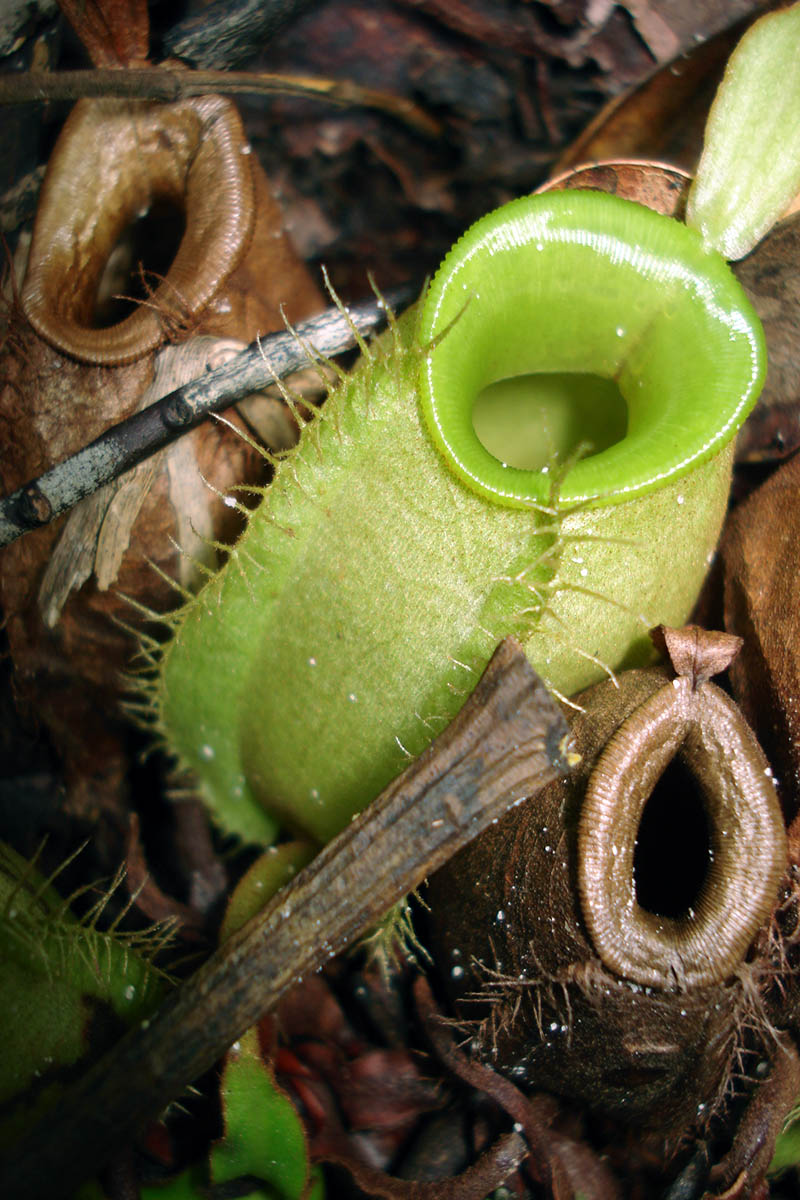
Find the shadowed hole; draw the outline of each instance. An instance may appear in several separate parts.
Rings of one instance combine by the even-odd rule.
[[[139,302],[147,298],[149,284],[152,291],[168,272],[176,254],[185,230],[185,216],[183,210],[168,198],[154,200],[148,211],[125,228],[109,256],[99,282],[92,318],[92,328],[103,329],[116,325],[135,310]]]
[[[634,854],[634,877],[637,900],[642,908],[655,915],[673,918],[684,916],[696,904],[709,868],[711,848],[708,821],[703,796],[692,775],[678,758],[669,764],[646,803],[640,822]]]
[[[494,382],[479,392],[473,405],[472,418],[476,435],[486,450],[503,463],[520,469],[540,470],[557,459],[562,461],[582,442],[591,444],[591,453],[596,454],[624,439],[627,432],[627,406],[615,382],[592,374],[559,372],[529,374]]]

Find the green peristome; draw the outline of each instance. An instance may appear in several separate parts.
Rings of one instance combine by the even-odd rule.
[[[728,259],[736,260],[748,253],[784,213],[800,188],[800,3],[762,17],[745,34],[730,59],[712,107],[705,132],[704,147],[687,203],[687,223],[698,229],[708,245],[714,247]]]
[[[548,684],[569,695],[613,668],[643,661],[649,654],[648,627],[685,621],[701,584],[725,513],[734,432],[755,400],[763,372],[763,342],[757,320],[724,262],[685,227],[615,198],[574,194],[520,200],[483,220],[453,249],[421,307],[375,345],[304,432],[297,450],[279,470],[226,566],[180,614],[154,689],[159,725],[185,765],[194,769],[219,820],[248,839],[269,839],[278,823],[325,842],[386,785],[456,714],[502,636],[516,634]],[[468,481],[447,445],[453,423],[439,408],[443,374],[454,424],[482,449],[468,418],[477,392],[505,376],[556,371],[614,377],[628,404],[628,435],[568,470],[554,461],[542,472],[505,468],[489,454],[490,476]],[[468,277],[458,259],[465,252],[478,273]]]
[[[627,406],[628,428],[624,438],[575,464],[560,487],[563,503],[617,503],[652,492],[719,452],[754,401],[763,368],[763,346],[756,317],[725,261],[685,225],[610,195],[574,191],[518,199],[475,223],[451,250],[433,280],[422,311],[419,334],[423,343],[442,338],[426,359],[421,378],[421,406],[433,440],[464,484],[490,499],[512,505],[547,504],[551,486],[545,473],[504,466],[479,443],[465,396],[475,397],[496,380],[533,372],[587,373],[616,382]],[[442,336],[454,321],[453,335]]]

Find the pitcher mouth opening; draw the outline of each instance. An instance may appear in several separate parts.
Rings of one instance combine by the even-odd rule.
[[[170,197],[155,197],[145,213],[133,217],[125,226],[102,267],[88,324],[90,328],[101,330],[115,326],[135,312],[141,302],[148,300],[151,292],[168,274],[186,229],[186,219],[184,209]]]
[[[479,392],[473,403],[472,420],[475,433],[484,448],[502,464],[528,471],[550,471],[552,464],[566,461],[576,456],[587,457],[605,451],[625,438],[628,425],[627,405],[615,381],[588,373],[540,372],[504,379],[488,385]]]
[[[637,904],[647,913],[676,920],[689,919],[698,906],[713,858],[707,810],[704,795],[681,759],[677,758],[670,762],[644,806],[637,831],[633,857],[634,886]]]
[[[422,302],[419,331],[426,350],[420,376],[420,404],[431,438],[453,472],[469,487],[498,504],[521,507],[547,503],[550,492],[548,435],[558,460],[588,442],[594,448],[572,465],[560,489],[562,501],[616,503],[651,492],[715,456],[731,438],[757,399],[765,369],[764,333],[743,291],[722,257],[706,248],[694,230],[634,203],[600,193],[564,192],[521,198],[477,222],[448,254]],[[539,447],[518,465],[506,450],[514,434],[487,449],[483,418],[491,400],[497,410],[523,381],[540,389],[545,380],[596,379],[584,398],[550,405],[534,438]]]
[[[244,256],[253,230],[255,203],[253,175],[240,118],[233,104],[221,97],[199,97],[163,106],[112,101],[80,101],[71,112],[54,150],[42,190],[21,297],[24,313],[39,335],[64,354],[89,364],[117,366],[138,360],[196,319]]]

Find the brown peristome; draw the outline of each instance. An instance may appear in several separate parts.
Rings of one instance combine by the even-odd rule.
[[[708,1129],[709,1117],[719,1113],[748,1052],[774,1057],[766,1000],[776,966],[765,958],[770,922],[786,863],[786,838],[767,763],[736,708],[712,685],[656,668],[625,673],[583,692],[572,728],[581,763],[569,779],[550,785],[463,850],[429,882],[433,955],[460,1020],[472,1033],[480,1057],[527,1087],[549,1091],[588,1110],[652,1131],[662,1146],[672,1147],[688,1132]],[[638,904],[632,858],[644,802],[673,756],[682,756],[706,815],[712,859],[695,904],[673,917],[646,912]],[[742,826],[735,829],[738,779],[728,770],[732,758],[749,762],[745,795],[738,795],[739,807],[748,809]],[[623,786],[630,770],[638,776],[643,795]],[[717,937],[715,915],[735,933]],[[754,845],[754,818],[763,844]],[[604,825],[596,838],[598,812]]]
[[[578,883],[584,920],[595,950],[607,969],[637,984],[683,991],[725,981],[734,975],[773,906],[786,859],[786,833],[767,761],[732,701],[710,682],[694,686],[692,676],[682,676],[657,689],[622,722],[596,759],[583,793],[578,832]],[[686,910],[673,916],[650,910],[640,901],[635,859],[645,808],[665,769],[677,755],[688,770],[703,808],[708,840],[708,861],[704,877]]]
[[[21,292],[23,311],[39,334],[64,353],[81,361],[114,366],[138,359],[165,341],[171,330],[190,327],[243,256],[252,234],[254,218],[254,185],[244,132],[235,107],[222,97],[207,97],[165,105],[108,100],[80,101],[74,106],[53,152],[40,197],[26,275]],[[167,276],[155,288],[150,302],[109,328],[98,328],[93,320],[93,308],[104,269],[122,234],[156,201],[169,202],[185,215],[185,232]]]

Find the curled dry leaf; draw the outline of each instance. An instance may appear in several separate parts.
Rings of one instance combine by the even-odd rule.
[[[83,102],[77,105],[56,148],[43,191],[19,310],[12,311],[2,366],[0,420],[5,431],[2,487],[13,489],[87,443],[112,424],[204,368],[226,338],[238,345],[283,325],[282,304],[293,321],[320,307],[320,295],[283,234],[281,213],[248,146],[235,107],[225,99],[207,98],[171,105]],[[119,797],[125,767],[111,720],[134,644],[118,623],[133,618],[127,598],[161,612],[175,603],[175,593],[151,566],[187,585],[192,560],[215,555],[209,542],[231,538],[239,521],[222,497],[229,488],[262,478],[262,456],[225,425],[210,421],[155,462],[145,463],[59,526],[38,531],[5,550],[0,566],[0,589],[19,693],[35,707],[65,759],[74,807],[92,812],[102,784],[106,797]],[[161,282],[127,315],[97,329],[92,300],[143,211],[166,193],[177,227],[187,230]],[[135,252],[121,290],[128,291],[137,274]],[[209,244],[205,232],[224,233]]]
[[[119,67],[145,61],[148,53],[149,35],[149,21],[146,0],[59,0],[59,8],[70,23],[96,66]]]
[[[783,465],[728,518],[720,548],[724,580],[725,628],[745,639],[742,653],[731,669],[731,680],[738,702],[757,732],[775,768],[782,799],[790,820],[795,818],[800,806],[800,612],[797,599],[800,592],[800,560],[797,549],[800,536],[800,456],[796,455]]]
[[[800,325],[800,214],[795,214],[775,226],[749,255],[734,266],[734,271],[761,319],[768,347],[768,372],[763,392],[737,440],[737,460],[742,461],[780,460],[800,449],[800,358],[797,347],[797,332]]]
[[[177,926],[184,941],[204,941],[204,923],[202,913],[165,894],[149,873],[144,850],[140,839],[138,814],[132,813],[129,823],[126,850],[126,881],[128,890],[140,911],[152,921],[167,922]]]
[[[475,1062],[457,1043],[440,1010],[424,977],[418,976],[413,985],[414,1002],[438,1061],[460,1083],[481,1093],[507,1118],[515,1122],[513,1133],[502,1133],[484,1149],[480,1132],[476,1130],[480,1153],[474,1163],[456,1175],[434,1169],[418,1182],[402,1159],[402,1175],[398,1177],[377,1169],[357,1147],[334,1144],[314,1156],[345,1168],[365,1194],[390,1200],[481,1200],[503,1184],[515,1195],[529,1194],[517,1168],[524,1164],[527,1178],[532,1178],[558,1200],[572,1200],[585,1194],[596,1200],[620,1200],[621,1193],[608,1166],[587,1145],[559,1127],[560,1105],[550,1096],[540,1094],[529,1097],[492,1068]],[[453,1152],[454,1131],[444,1126],[449,1144],[443,1152],[445,1156]]]
[[[45,625],[52,630],[59,622],[66,600],[94,574],[97,589],[103,593],[117,582],[138,516],[159,475],[166,471],[176,527],[175,536],[184,554],[178,561],[176,579],[186,588],[199,581],[201,565],[212,566],[216,557],[211,541],[215,532],[209,507],[209,492],[198,472],[193,448],[187,438],[170,449],[147,459],[120,478],[82,501],[70,514],[56,543],[39,586],[38,603]],[[242,345],[197,335],[183,343],[164,347],[155,353],[153,381],[142,393],[135,408],[142,410],[173,389],[212,368],[221,346],[231,346],[231,354]]]
[[[551,179],[537,191],[544,192],[578,188],[603,191],[642,204],[669,217],[680,217],[683,212],[690,179],[684,171],[667,165],[649,161],[615,159],[567,169]]]
[[[610,100],[559,158],[555,171],[563,171],[586,162],[619,157],[652,158],[666,160],[687,171],[693,169],[700,155],[704,127],[710,105],[723,73],[726,62],[747,24],[752,20],[751,16],[695,46],[666,65],[660,65],[648,78]]]

